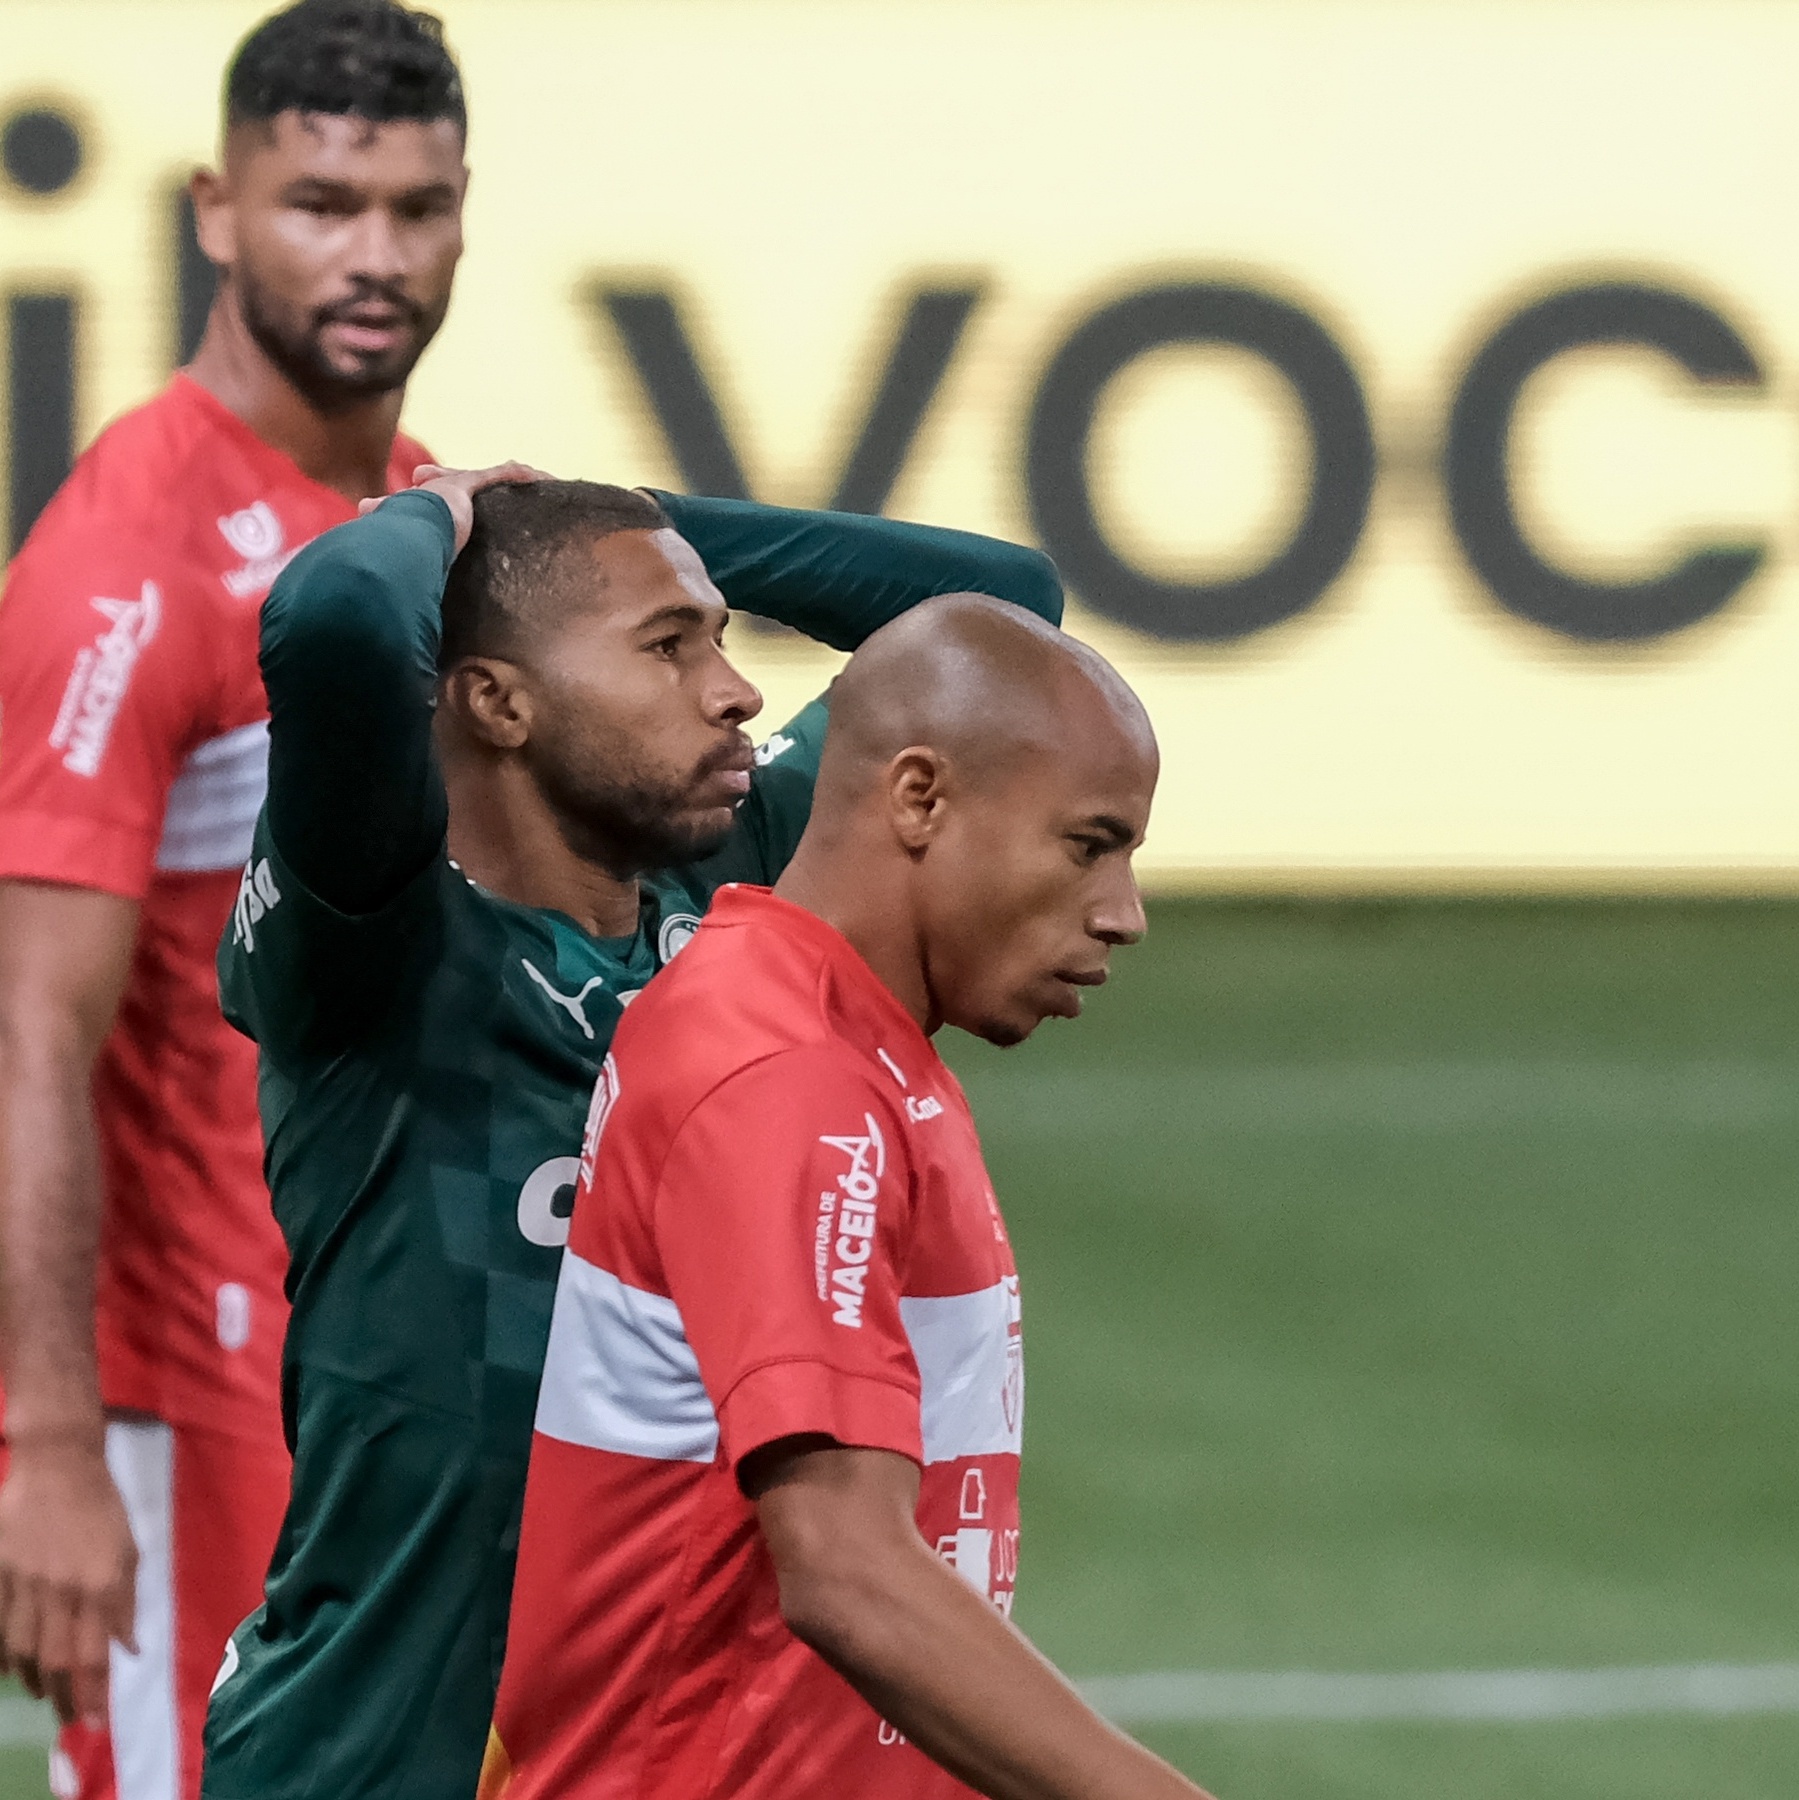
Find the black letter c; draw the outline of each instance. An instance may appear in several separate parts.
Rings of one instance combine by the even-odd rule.
[[[1588,581],[1547,564],[1528,543],[1518,523],[1508,478],[1507,447],[1517,402],[1527,379],[1555,355],[1591,344],[1644,344],[1664,353],[1700,383],[1763,386],[1764,373],[1747,344],[1720,315],[1684,294],[1646,285],[1618,281],[1559,292],[1520,311],[1499,328],[1470,365],[1451,411],[1444,472],[1453,525],[1472,566],[1504,608],[1572,638],[1598,642],[1645,639],[1684,628],[1721,609],[1761,566],[1766,551],[1759,546],[1701,548],[1661,576],[1635,583]]]

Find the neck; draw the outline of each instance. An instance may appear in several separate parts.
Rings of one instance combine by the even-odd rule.
[[[293,385],[256,342],[243,319],[228,279],[213,304],[203,340],[186,373],[247,424],[260,438],[289,457],[307,477],[352,502],[387,493],[387,471],[404,397],[404,389],[378,395],[328,415],[320,411]]]
[[[853,947],[928,1036],[942,1024],[931,995],[924,951],[910,907],[910,885],[903,867],[882,870],[874,877],[875,857],[858,853],[853,845],[809,830],[773,889],[778,896],[816,915],[835,928]]]
[[[530,908],[562,912],[596,938],[623,938],[637,930],[640,888],[635,878],[618,878],[572,852],[537,788],[513,760],[469,756],[444,758],[449,801],[449,854],[462,870],[482,887],[504,899]]]

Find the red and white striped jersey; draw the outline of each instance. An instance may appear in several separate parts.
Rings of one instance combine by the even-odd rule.
[[[735,1473],[744,1456],[780,1438],[814,1433],[911,1457],[922,1466],[920,1533],[982,1593],[1009,1611],[1017,1565],[1022,1356],[1016,1269],[963,1093],[916,1024],[846,941],[823,921],[759,888],[725,887],[693,941],[627,1012],[595,1095],[539,1406],[494,1757],[509,1800],[578,1795],[585,1800],[931,1800],[970,1792],[902,1739],[782,1623],[772,1562]]]
[[[311,480],[197,383],[178,375],[160,396],[114,423],[82,457],[14,560],[0,606],[0,876],[100,890],[141,902],[137,947],[115,1025],[102,1051],[93,1081],[106,1187],[97,1300],[101,1387],[107,1405],[232,1433],[276,1440],[286,1257],[263,1183],[253,1047],[221,1018],[214,956],[234,903],[267,779],[267,711],[257,657],[260,603],[282,567],[309,539],[355,515],[348,500]],[[390,485],[405,487],[425,451],[401,437],[389,462]]]

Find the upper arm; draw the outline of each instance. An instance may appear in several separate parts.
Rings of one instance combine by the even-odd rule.
[[[677,529],[693,544],[730,606],[776,619],[838,649],[853,650],[875,630],[926,598],[957,592],[976,592],[1015,603],[1058,625],[1063,611],[1062,587],[1054,564],[1041,551],[974,533],[865,515],[770,507],[751,502],[657,493]]]
[[[128,552],[129,535],[119,531],[95,552],[65,533],[35,539],[15,567],[0,609],[0,878],[61,882],[140,900],[152,879],[171,786],[187,754],[209,734],[219,708],[216,645],[208,614],[155,550]]]
[[[754,1506],[777,1573],[784,1579],[821,1572],[848,1546],[857,1558],[886,1537],[906,1544],[917,1537],[916,1518],[921,1470],[908,1458],[888,1451],[844,1446],[817,1436],[783,1439],[753,1452],[739,1464],[739,1482]]]
[[[22,880],[0,879],[0,1057],[15,1070],[22,1057],[76,1063],[85,1073],[110,1029],[129,971],[136,939],[138,908],[135,902],[100,891]]]
[[[270,707],[269,826],[290,870],[324,901],[348,913],[377,912],[433,858],[443,839],[448,808],[432,749],[432,715],[442,590],[453,547],[446,508],[431,496],[412,496],[315,540],[276,582],[262,616],[261,661]]]

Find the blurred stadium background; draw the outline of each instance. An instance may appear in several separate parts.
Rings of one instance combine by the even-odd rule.
[[[1799,1395],[1792,1271],[1799,1261],[1799,706],[1799,435],[1792,429],[1799,322],[1799,8],[1760,0],[441,0],[472,103],[469,250],[449,326],[415,382],[409,425],[451,462],[524,455],[557,471],[884,509],[1043,541],[1076,590],[1070,624],[1115,657],[1149,698],[1168,757],[1148,873],[1154,929],[1080,1027],[1003,1058],[956,1045],[1014,1224],[1031,1305],[1032,1393],[1021,1622],[1120,1714],[1229,1800],[1788,1797],[1799,1791]],[[207,297],[177,196],[211,148],[219,70],[262,0],[0,0],[0,513],[15,545],[75,449],[179,361]],[[829,677],[830,659],[784,637],[743,637],[774,722]],[[39,1715],[2,1702],[0,1795],[43,1793]]]

